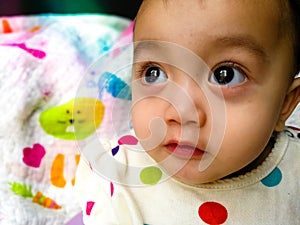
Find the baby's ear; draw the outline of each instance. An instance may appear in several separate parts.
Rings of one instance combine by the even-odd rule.
[[[276,125],[275,130],[276,131],[282,131],[285,127],[285,122],[292,113],[293,111],[300,101],[300,77],[299,77],[295,79],[294,80],[290,86],[289,90],[288,91],[282,107],[280,117]]]

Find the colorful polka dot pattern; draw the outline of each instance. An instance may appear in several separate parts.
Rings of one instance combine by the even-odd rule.
[[[198,208],[197,214],[198,214],[200,220],[207,224],[211,225],[224,224],[228,219],[229,214],[227,208],[222,204],[218,202],[212,201],[208,201],[201,204]],[[139,174],[139,178],[142,183],[146,185],[155,185],[161,180],[163,172],[157,167],[153,166],[142,168]],[[277,167],[267,176],[260,182],[267,188],[271,188],[276,186],[280,184],[283,176],[281,170]],[[135,137],[128,135],[129,136],[124,136],[119,139],[118,142],[119,145],[135,145],[139,142]],[[294,134],[290,131],[286,130],[287,135],[293,138],[300,138],[299,132],[298,136]],[[119,146],[112,149],[113,156],[117,154],[119,150]],[[113,196],[114,190],[114,186],[112,182],[110,184],[111,192],[111,196]],[[148,223],[143,225],[149,225]]]
[[[162,176],[163,173],[162,173],[161,169],[155,166],[148,166],[150,167],[142,168],[139,175],[139,180],[143,183],[141,184],[150,185],[154,185],[158,183],[161,180]],[[112,148],[111,152],[113,156],[116,156],[120,149],[120,145],[137,145],[138,143],[138,139],[135,137],[131,135],[125,135],[118,139],[118,144],[116,147]]]
[[[113,156],[115,156],[118,152],[120,147],[119,146],[122,145],[135,145],[139,142],[138,141],[135,137],[130,135],[125,135],[127,136],[121,136],[123,137],[119,138],[118,142],[118,146],[115,147],[111,150]]]

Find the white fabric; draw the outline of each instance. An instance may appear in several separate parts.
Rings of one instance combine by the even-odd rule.
[[[189,186],[171,179],[153,185],[142,187],[132,187],[114,183],[98,175],[82,160],[77,171],[77,180],[75,185],[80,202],[84,212],[84,218],[85,224],[116,224],[129,225],[142,224],[159,225],[170,224],[174,225],[193,224],[240,224],[244,225],[251,224],[273,225],[278,224],[299,224],[300,218],[300,203],[299,199],[300,189],[300,181],[298,177],[300,173],[300,141],[296,130],[287,129],[279,135],[273,150],[261,165],[247,174],[234,178],[216,181],[212,183],[197,186]],[[88,200],[94,203],[89,215],[85,214]],[[123,171],[119,171],[119,175],[129,176]],[[132,158],[126,157],[129,165]],[[213,207],[217,205],[222,207],[218,210]],[[123,145],[122,152],[127,153]],[[211,206],[208,211],[204,206]],[[204,207],[199,210],[200,205]]]

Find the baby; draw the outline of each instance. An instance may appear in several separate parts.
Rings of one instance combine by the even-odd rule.
[[[300,96],[300,79],[294,78],[299,70],[299,24],[300,6],[297,0],[260,0],[244,1],[230,0],[226,1],[212,0],[144,0],[137,15],[134,30],[134,62],[132,76],[132,120],[134,135],[126,135],[115,141],[108,141],[104,146],[113,152],[110,158],[102,152],[95,162],[88,164],[82,160],[78,169],[76,185],[84,212],[84,220],[86,224],[147,224],[151,225],[178,224],[298,224],[300,220],[300,202],[298,198],[300,191],[300,180],[296,177],[300,172],[300,144],[285,127],[285,122],[299,102]],[[137,150],[140,146],[145,154]],[[113,164],[111,158],[118,163]],[[131,147],[136,146],[135,152]]]

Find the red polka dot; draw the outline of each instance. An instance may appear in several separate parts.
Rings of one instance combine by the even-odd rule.
[[[86,204],[86,215],[90,216],[88,215],[90,215],[95,203],[96,202],[90,201],[89,200]]]
[[[111,181],[110,184],[110,190],[111,198],[113,196],[114,192],[114,185]]]
[[[227,220],[228,214],[226,208],[222,205],[216,202],[206,202],[201,205],[198,210],[198,213],[201,219],[206,223],[211,225],[214,224],[214,225],[218,224],[222,224]]]
[[[118,144],[121,145],[125,144],[128,145],[135,145],[139,142],[138,141],[135,137],[130,135],[127,135],[122,137],[118,140]]]

